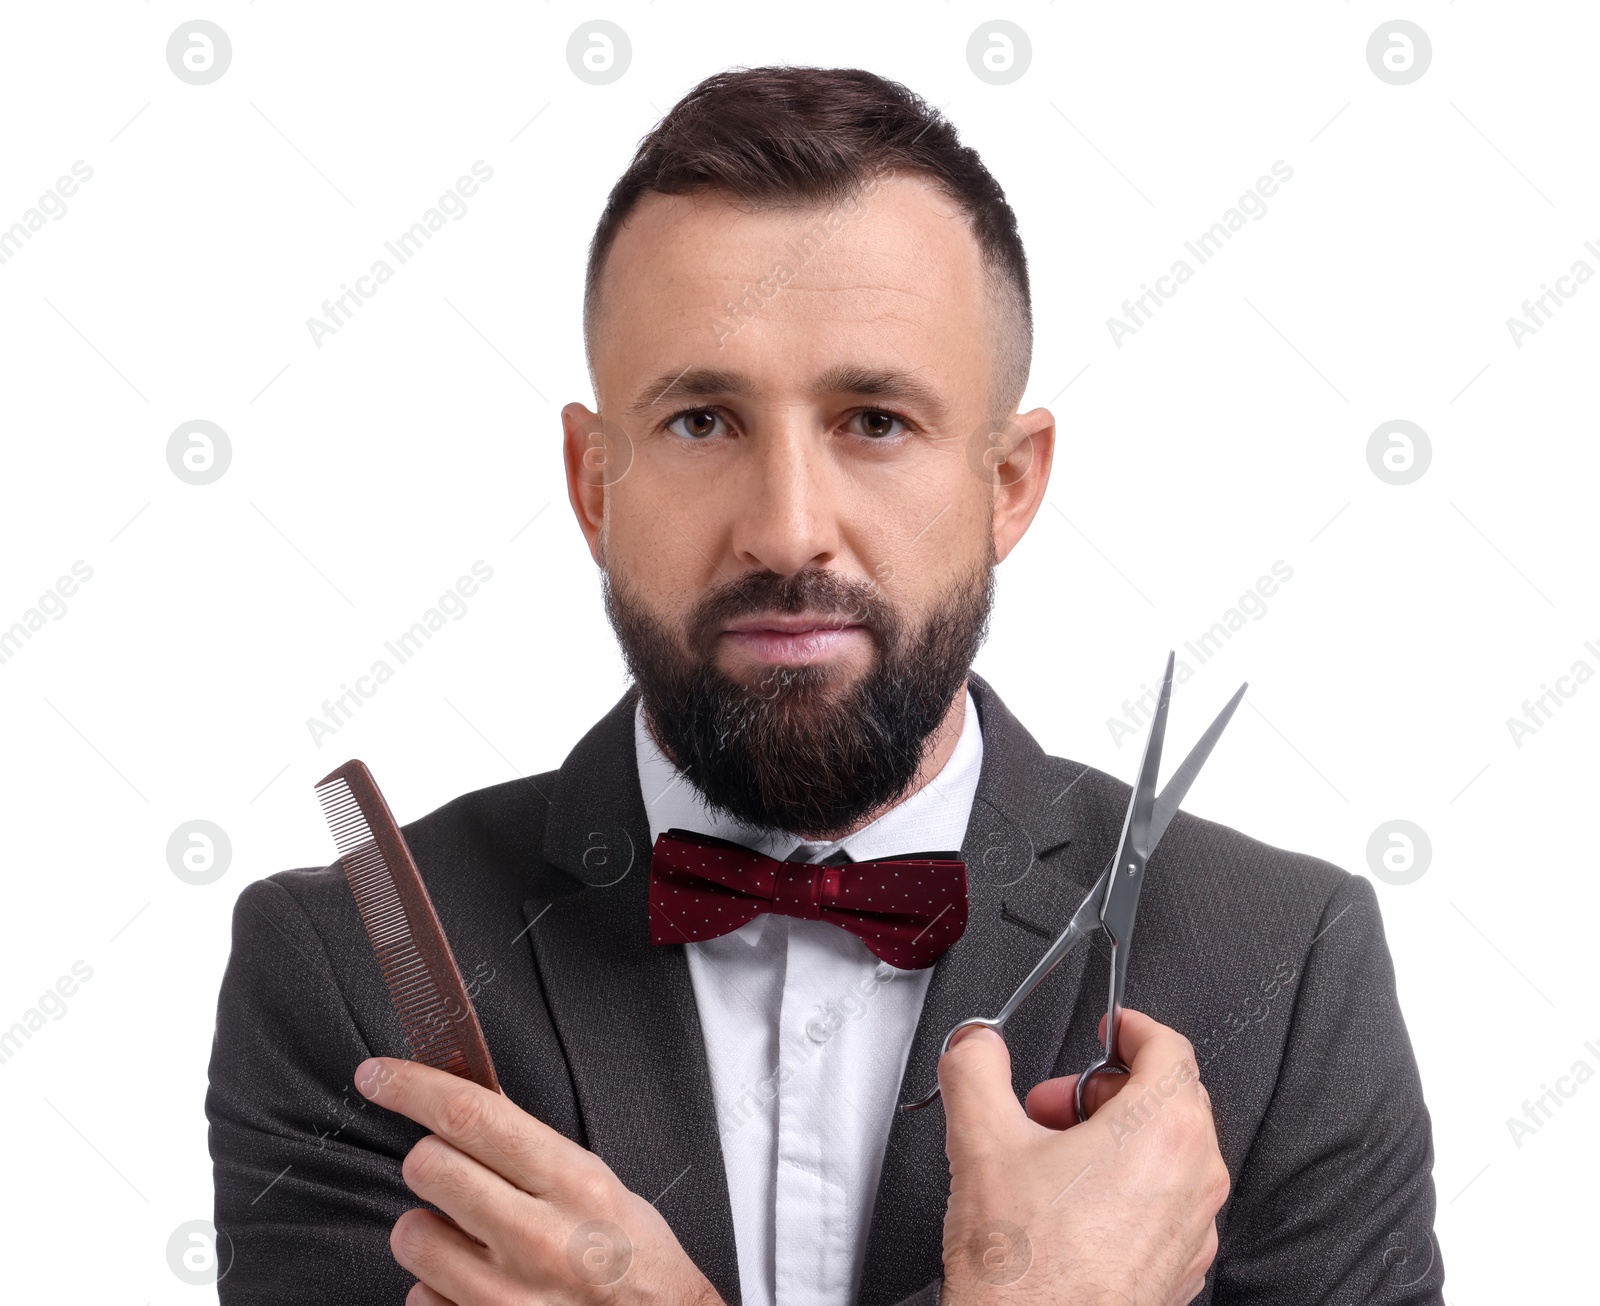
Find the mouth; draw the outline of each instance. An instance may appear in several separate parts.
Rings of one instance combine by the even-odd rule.
[[[836,615],[782,613],[744,618],[729,624],[720,632],[720,641],[751,661],[766,665],[801,665],[834,661],[871,646],[871,633],[865,626]]]

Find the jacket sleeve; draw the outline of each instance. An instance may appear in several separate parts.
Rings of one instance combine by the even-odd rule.
[[[1394,973],[1373,888],[1365,879],[1351,875],[1330,898],[1303,961],[1276,1087],[1258,1130],[1241,1165],[1221,1230],[1211,1302],[1216,1306],[1277,1302],[1405,1306],[1442,1305],[1443,1268],[1433,1228],[1435,1208],[1431,1130],[1415,1059],[1398,1003]]]
[[[355,1069],[370,1053],[345,1000],[317,931],[290,891],[270,879],[251,884],[238,898],[233,917],[232,951],[220,993],[206,1104],[214,1172],[219,1299],[223,1306],[307,1303],[401,1306],[413,1281],[389,1254],[389,1230],[403,1211],[419,1204],[401,1179],[401,1160],[424,1131],[407,1119],[370,1105],[351,1085]]]

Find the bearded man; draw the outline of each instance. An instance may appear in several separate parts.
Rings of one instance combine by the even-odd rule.
[[[993,568],[1019,544],[1045,497],[1056,433],[1048,410],[1019,411],[1033,345],[1027,264],[1002,189],[944,119],[907,89],[861,70],[763,68],[715,75],[691,91],[648,136],[609,199],[590,250],[584,325],[596,406],[563,409],[566,480],[633,683],[555,771],[466,794],[405,828],[496,1058],[503,1096],[413,1062],[339,865],[272,875],[240,895],[207,1096],[227,1303],[644,1303],[763,1306],[1027,1303],[1441,1302],[1429,1123],[1373,892],[1364,880],[1180,811],[1151,862],[1118,1050],[1131,1073],[1094,1082],[1093,1115],[1077,1124],[1072,1091],[1101,1034],[1103,959],[1069,958],[998,1035],[978,1029],[939,1056],[942,1037],[962,1017],[998,1010],[1095,881],[1119,839],[1128,785],[1043,751],[971,666],[990,615]],[[876,886],[889,908],[836,911],[853,886]],[[896,1111],[938,1078],[943,1110]],[[734,870],[699,879],[707,858]]]

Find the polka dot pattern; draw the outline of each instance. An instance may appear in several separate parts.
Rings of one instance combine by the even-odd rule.
[[[652,852],[649,889],[651,941],[657,945],[704,941],[730,933],[764,912],[834,923],[859,938],[876,957],[901,970],[931,967],[964,933],[968,917],[967,873],[964,861],[916,854],[836,865],[783,862],[734,843],[679,828],[658,835]]]

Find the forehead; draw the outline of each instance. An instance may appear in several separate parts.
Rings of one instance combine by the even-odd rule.
[[[897,174],[873,182],[854,200],[831,206],[754,208],[718,191],[675,196],[646,193],[619,233],[604,267],[595,324],[595,365],[602,391],[671,366],[708,365],[778,372],[872,361],[901,369],[931,368],[955,383],[988,352],[971,346],[987,320],[988,283],[980,252],[965,215],[935,184],[917,175]],[[623,398],[620,393],[602,396],[606,407]]]

